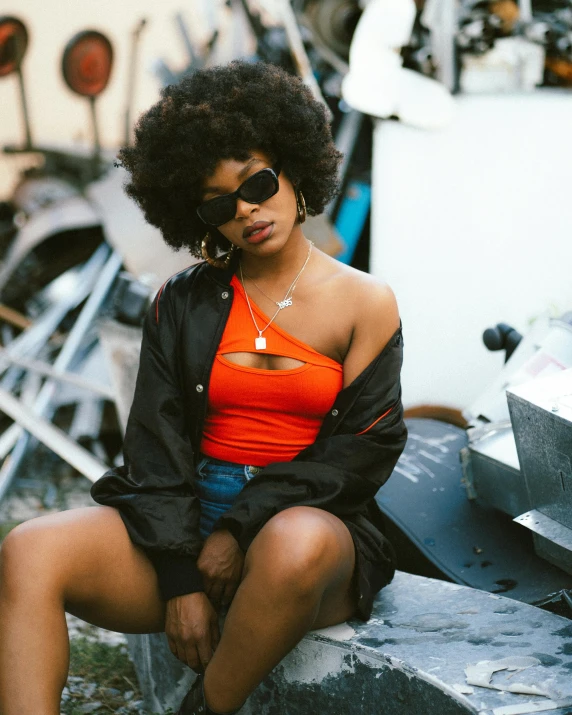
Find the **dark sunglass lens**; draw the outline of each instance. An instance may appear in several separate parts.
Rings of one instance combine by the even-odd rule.
[[[234,218],[236,210],[236,202],[234,197],[228,196],[213,199],[199,206],[198,213],[202,220],[209,224],[216,226],[220,226]]]
[[[240,190],[241,198],[248,202],[257,203],[264,201],[277,193],[278,187],[278,183],[274,175],[267,170],[264,170],[255,174],[243,183]]]

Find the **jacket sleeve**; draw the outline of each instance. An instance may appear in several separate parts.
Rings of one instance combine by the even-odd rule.
[[[400,372],[402,357],[402,338],[399,330],[372,366],[364,387],[345,412],[339,409],[340,425],[331,433],[320,437],[290,462],[274,463],[265,468],[247,483],[232,506],[218,521],[214,528],[229,529],[245,552],[259,530],[276,513],[293,506],[310,506],[326,510],[343,519],[362,513],[379,489],[390,476],[405,445],[407,434],[401,401]],[[334,409],[327,420],[333,419]]]
[[[189,435],[183,392],[177,368],[176,328],[166,292],[157,296],[145,320],[136,388],[127,426],[124,444],[124,466],[111,469],[92,486],[91,494],[95,501],[118,509],[132,541],[146,552],[157,572],[161,594],[165,601],[177,595],[203,590],[202,578],[196,563],[202,544],[199,532],[200,504],[194,489],[194,457]],[[161,305],[159,321],[159,300]]]

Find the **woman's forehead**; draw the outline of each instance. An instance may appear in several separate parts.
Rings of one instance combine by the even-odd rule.
[[[219,161],[216,165],[212,174],[203,178],[202,185],[203,190],[210,189],[215,190],[220,189],[222,185],[246,178],[252,169],[259,169],[270,165],[270,158],[265,153],[257,151],[252,151],[247,158],[240,159],[232,158],[226,158]]]

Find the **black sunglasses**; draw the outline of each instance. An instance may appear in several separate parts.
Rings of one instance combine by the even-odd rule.
[[[236,191],[210,199],[197,207],[197,213],[203,222],[212,226],[218,227],[233,219],[236,215],[237,203],[237,197],[251,204],[259,204],[275,195],[279,189],[278,176],[281,170],[280,165],[274,167],[262,169],[251,176],[242,183]]]

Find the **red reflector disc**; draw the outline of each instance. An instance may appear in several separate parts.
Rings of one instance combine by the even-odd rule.
[[[62,68],[65,81],[72,91],[83,96],[94,97],[100,94],[106,87],[110,78],[113,61],[113,51],[110,41],[101,33],[94,31],[85,31],[75,36],[67,45],[63,55]]]
[[[17,70],[20,66],[28,45],[28,34],[25,25],[15,17],[0,17],[0,77],[6,76]]]

